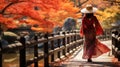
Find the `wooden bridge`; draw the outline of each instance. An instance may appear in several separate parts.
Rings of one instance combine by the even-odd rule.
[[[4,47],[0,46],[0,67],[89,67],[119,67],[120,64],[118,60],[120,60],[119,57],[120,56],[118,52],[116,51],[118,51],[112,42],[114,42],[115,38],[109,39],[112,37],[108,38],[105,38],[101,39],[102,42],[106,44],[110,49],[111,47],[111,52],[109,52],[97,58],[93,59],[93,62],[91,63],[85,62],[87,61],[81,58],[82,54],[83,38],[79,36],[79,31],[73,31],[71,32],[61,32],[55,35],[53,34],[47,34],[49,33],[44,34],[36,33],[36,34],[32,40],[26,41],[25,36],[21,36],[20,39],[13,44],[9,44],[8,46]]]

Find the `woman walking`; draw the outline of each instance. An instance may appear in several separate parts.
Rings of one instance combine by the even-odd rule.
[[[97,8],[91,6],[93,5],[87,5],[85,9],[84,7],[81,11],[83,14],[84,12],[84,16],[82,20],[82,25],[80,31],[80,35],[85,38],[84,45],[83,55],[82,58],[84,59],[88,59],[88,62],[92,62],[92,59],[90,58],[95,58],[103,54],[104,53],[108,52],[109,51],[111,50],[106,46],[98,41],[96,38],[96,36],[102,34],[103,32],[103,30],[99,23],[99,22],[96,17],[95,15],[94,17],[94,14],[97,10]]]

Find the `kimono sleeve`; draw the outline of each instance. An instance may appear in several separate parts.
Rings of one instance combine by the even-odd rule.
[[[103,30],[99,22],[95,16],[94,21],[95,19],[95,23],[96,35],[98,35],[103,34]]]

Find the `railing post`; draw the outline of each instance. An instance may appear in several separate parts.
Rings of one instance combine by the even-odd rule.
[[[72,36],[69,36],[69,45],[72,41]],[[71,50],[72,52],[72,45],[70,45],[69,48],[69,54]],[[70,31],[69,34],[72,34],[72,31]]]
[[[71,31],[72,35],[70,39],[72,40],[69,42],[73,42],[74,40],[74,38],[72,37],[74,37],[73,33],[75,32]],[[73,52],[74,47],[73,45],[70,47]]]
[[[115,39],[112,35],[112,55],[115,55]],[[114,46],[114,47],[113,48],[113,46]]]
[[[70,37],[68,35],[67,39],[67,44],[71,43],[70,42]],[[67,47],[67,53],[71,52],[70,51],[70,47]],[[71,33],[69,32],[67,32],[67,34]]]
[[[76,40],[82,39],[81,38],[78,34],[79,31],[76,31]],[[80,43],[79,43],[75,46],[78,47],[82,44]]]
[[[1,42],[0,47],[0,67],[2,67],[2,43],[0,39],[0,44]]]
[[[66,35],[64,31],[63,33],[64,36],[63,41],[63,45],[65,48],[63,50],[63,55],[66,56]]]
[[[51,42],[51,50],[54,50],[54,46],[55,44],[53,39]],[[54,52],[51,56],[51,62],[54,62]],[[52,34],[52,37],[54,37],[54,34]]]
[[[44,44],[44,67],[49,67],[49,57],[48,48],[49,50],[48,45],[48,41],[46,42]],[[45,36],[46,39],[48,40],[48,33],[46,33]]]
[[[20,50],[20,67],[26,67],[26,45],[25,44],[26,40],[24,36],[21,36],[20,39],[21,44],[22,42],[23,47],[24,48]]]
[[[58,48],[60,48],[60,39],[58,39],[57,43],[58,41]],[[58,58],[60,58],[60,51],[58,51]],[[60,35],[60,33],[57,34]]]
[[[38,57],[38,44],[34,45],[34,58],[37,59]],[[36,32],[34,39],[37,43],[38,40],[38,37]],[[38,61],[35,61],[34,63],[34,67],[38,67]]]
[[[118,38],[118,52],[117,50],[118,57],[118,61],[120,61],[120,40]],[[120,38],[120,37],[119,36],[119,38]]]
[[[2,57],[3,59],[2,52],[2,37],[4,34],[3,33],[2,24],[0,24],[0,67],[2,67]]]
[[[75,34],[73,40],[74,38],[75,43],[74,47],[75,51],[77,46],[75,45],[77,45],[76,42],[77,38],[76,40],[76,31],[74,31]]]

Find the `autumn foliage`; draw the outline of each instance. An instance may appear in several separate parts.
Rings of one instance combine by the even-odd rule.
[[[118,6],[112,6],[108,8],[105,8],[107,9],[97,11],[96,15],[99,21],[100,21],[103,28],[106,29],[112,28],[111,24],[115,23],[120,20],[120,7]]]
[[[7,18],[1,15],[0,16],[0,23],[3,30],[7,30],[7,28],[16,28],[16,23],[14,23],[13,18]]]
[[[52,32],[52,29],[56,26],[62,26],[63,24],[64,19],[68,17],[78,18],[82,15],[79,13],[77,12],[79,12],[79,8],[75,7],[74,8],[74,3],[69,0],[1,0],[0,3],[0,9],[1,11],[8,5],[10,6],[7,7],[4,12],[0,14],[0,19],[3,19],[1,20],[0,21],[1,24],[5,24],[8,28],[15,28],[16,22],[15,24],[14,20],[18,20],[20,22],[18,23],[17,24],[17,25],[21,24],[21,23],[27,23],[25,24],[30,25],[32,26],[31,29],[36,31],[43,32]],[[24,17],[22,16],[26,16],[28,18],[23,20],[22,21],[22,22],[20,18]],[[10,17],[4,17],[5,14],[10,15]],[[33,26],[35,25],[37,25],[37,27]],[[11,4],[12,5],[10,5],[8,4]],[[13,25],[8,25],[11,24]]]

